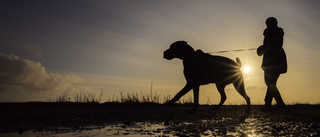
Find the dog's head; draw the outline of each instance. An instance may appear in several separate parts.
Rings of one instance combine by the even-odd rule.
[[[170,48],[165,51],[164,52],[164,58],[168,60],[170,60],[174,58],[178,58],[182,60],[186,59],[184,58],[191,54],[195,52],[193,48],[189,45],[188,45],[186,41],[177,41],[170,45]]]

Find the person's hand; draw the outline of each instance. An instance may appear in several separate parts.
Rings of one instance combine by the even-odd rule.
[[[258,56],[262,56],[264,51],[264,46],[262,45],[257,48],[257,52]]]

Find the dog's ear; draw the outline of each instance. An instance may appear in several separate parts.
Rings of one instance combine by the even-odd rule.
[[[175,48],[173,47],[184,45],[188,45],[186,41],[177,41],[173,43],[170,45],[170,48]]]
[[[177,41],[182,43],[180,44],[183,44],[188,45],[186,41]]]

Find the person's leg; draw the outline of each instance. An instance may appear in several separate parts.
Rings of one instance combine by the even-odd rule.
[[[275,74],[274,77],[274,82],[275,80],[274,84],[275,82],[274,86],[272,83],[273,93],[272,91],[273,97],[274,97],[276,101],[278,106],[284,106],[285,105],[278,89],[276,85],[278,79],[280,75],[281,74]]]
[[[270,86],[272,82],[271,76],[270,73],[265,72],[264,75],[265,84],[267,85],[267,90],[266,95],[264,100],[265,102],[265,107],[269,107],[267,108],[271,107],[271,103],[273,98],[272,94],[272,90],[271,92],[272,88]]]
[[[265,73],[265,77],[266,83],[268,87],[268,91],[266,91],[270,94],[267,96],[266,97],[266,103],[270,103],[270,105],[273,97],[274,97],[277,103],[277,105],[279,105],[283,106],[284,104],[283,100],[277,87],[277,81],[280,75],[280,73]]]

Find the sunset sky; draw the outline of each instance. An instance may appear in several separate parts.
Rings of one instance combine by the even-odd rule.
[[[124,93],[140,93],[149,94],[152,82],[152,91],[160,96],[175,95],[186,83],[182,72],[183,68],[181,60],[175,59],[170,61],[163,59],[163,51],[169,48],[170,44],[178,40],[185,40],[195,49],[201,49],[205,52],[256,48],[262,44],[266,18],[273,16],[278,19],[278,25],[284,29],[284,49],[287,55],[288,63],[288,72],[279,78],[278,87],[285,103],[320,103],[320,0],[270,0],[266,1],[248,0],[203,0],[199,1],[189,0],[78,0],[27,0],[1,0],[0,8],[0,102],[27,101],[40,101],[53,100],[67,90],[72,101],[75,94],[82,92],[103,93],[102,102],[119,96],[119,92]],[[238,57],[242,60],[242,65],[250,67],[250,72],[244,74],[246,91],[253,103],[262,104],[266,92],[261,65],[262,57],[257,56],[256,51],[243,51],[214,54],[234,59]],[[200,87],[200,103],[217,104],[220,100],[220,96],[214,84]],[[246,101],[229,84],[226,88],[227,99],[225,104],[241,104]]]

